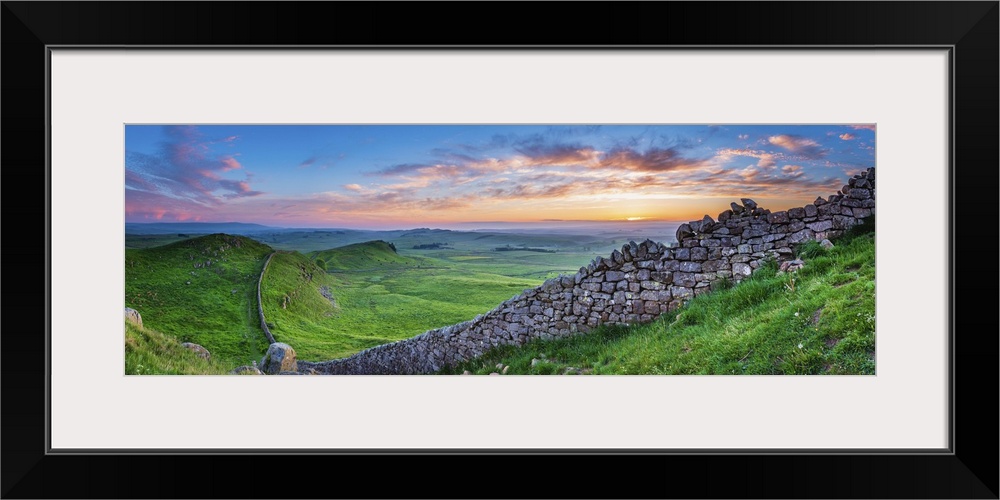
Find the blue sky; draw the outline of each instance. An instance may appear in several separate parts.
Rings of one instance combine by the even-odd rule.
[[[125,133],[125,201],[127,222],[186,221],[222,222],[235,221],[289,227],[341,227],[383,229],[421,227],[457,227],[477,221],[532,222],[558,220],[617,220],[678,221],[716,215],[741,197],[751,197],[767,208],[779,210],[804,204],[837,191],[849,176],[875,164],[875,126],[868,124],[847,125],[355,125],[189,125],[185,126],[127,125]]]

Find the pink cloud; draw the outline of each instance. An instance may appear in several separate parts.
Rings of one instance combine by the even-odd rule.
[[[874,124],[854,124],[856,125],[851,125],[852,128],[856,130],[867,130],[876,131],[876,125]]]
[[[839,138],[846,141],[853,140],[857,138],[857,136],[853,134],[849,133],[839,134]]]
[[[222,169],[223,172],[242,168],[242,166],[234,157],[228,156],[230,157],[224,157],[220,160],[223,166]]]
[[[798,165],[784,165],[781,170],[784,174],[793,177],[798,177],[804,174],[802,167]]]

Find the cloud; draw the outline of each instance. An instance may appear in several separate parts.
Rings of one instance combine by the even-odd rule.
[[[804,174],[802,166],[796,165],[784,165],[781,169],[784,174],[791,177],[799,177]]]
[[[306,168],[314,164],[315,164],[318,159],[318,158],[314,156],[306,159],[301,162],[298,166],[301,168]]]
[[[548,145],[544,144],[521,145],[514,149],[527,159],[526,163],[533,165],[584,165],[593,162],[599,158],[601,153],[592,147],[577,145],[554,144]]]
[[[780,147],[807,158],[814,159],[826,156],[827,150],[822,149],[820,144],[811,139],[795,135],[785,135],[772,136],[767,139],[769,143]]]
[[[677,148],[650,148],[644,151],[628,148],[617,148],[601,156],[599,164],[600,168],[619,168],[633,171],[648,172],[662,172],[694,170],[704,167],[710,164],[705,160],[688,158],[681,155]]]
[[[853,124],[855,125],[850,125],[852,129],[859,130],[865,130],[876,131],[876,125],[874,124]]]
[[[204,138],[195,126],[168,126],[163,129],[169,139],[161,144],[158,151],[151,154],[135,152],[126,152],[126,201],[133,213],[175,218],[210,207],[216,207],[232,199],[258,196],[264,193],[252,189],[249,183],[249,173],[244,174],[244,179],[225,178],[222,174],[244,169],[235,154],[217,155],[212,152],[211,145],[217,142]],[[232,142],[237,139],[235,135],[221,142]],[[138,203],[145,201],[151,204],[145,208]]]
[[[844,133],[839,135],[839,138],[846,141],[853,140],[857,138],[857,136],[853,134],[849,133]]]
[[[739,140],[745,140],[749,138],[749,135],[747,134],[740,134],[737,136]]]
[[[756,150],[748,148],[735,149],[731,148],[723,148],[716,152],[717,158],[723,160],[727,160],[734,156],[741,156],[757,158],[758,160],[757,167],[764,169],[770,169],[776,167],[776,161],[783,160],[785,156],[779,153],[773,153],[761,150]]]

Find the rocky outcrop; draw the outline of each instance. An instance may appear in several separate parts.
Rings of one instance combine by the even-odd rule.
[[[294,372],[298,370],[295,350],[290,345],[283,343],[272,343],[259,364],[260,370],[267,374],[278,374],[282,372]]]
[[[839,193],[815,201],[811,204],[773,213],[746,197],[714,218],[710,216],[683,224],[677,230],[677,245],[671,246],[647,240],[640,243],[630,242],[607,257],[599,257],[574,275],[557,277],[506,301],[493,310],[470,321],[429,331],[412,338],[371,348],[347,358],[319,363],[299,362],[300,368],[323,374],[410,374],[433,373],[443,368],[479,356],[498,345],[520,345],[538,338],[555,338],[585,333],[601,325],[645,323],[680,307],[694,296],[710,292],[712,283],[719,280],[740,281],[762,267],[768,259],[781,263],[794,259],[794,247],[807,241],[820,241],[837,236],[875,212],[875,170],[868,170],[848,180]],[[800,263],[789,263],[784,268],[793,271]]]
[[[243,365],[245,366],[240,366],[229,372],[230,374],[239,375],[264,375],[256,366],[251,366]]]
[[[140,327],[144,326],[143,325],[142,320],[140,313],[136,310],[125,306],[124,310],[124,314],[125,320],[129,321],[135,324]]]
[[[192,351],[197,355],[202,358],[207,360],[211,358],[211,354],[207,349],[202,346],[198,344],[187,342],[185,342],[180,345]]]

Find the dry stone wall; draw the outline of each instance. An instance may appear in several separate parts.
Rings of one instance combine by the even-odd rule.
[[[647,240],[640,243],[631,242],[605,258],[599,257],[574,275],[557,277],[506,301],[493,310],[470,321],[429,331],[412,338],[371,348],[347,358],[318,363],[299,361],[299,371],[324,374],[425,374],[479,356],[495,346],[520,345],[535,339],[564,337],[588,332],[601,325],[646,323],[664,313],[677,309],[694,296],[711,291],[712,282],[722,280],[739,281],[749,276],[768,259],[783,261],[793,258],[795,246],[804,242],[835,237],[875,212],[875,172],[873,168],[851,178],[840,192],[802,207],[772,212],[745,198],[714,218],[707,215],[702,219],[683,224],[677,229],[677,245],[671,246]]]

